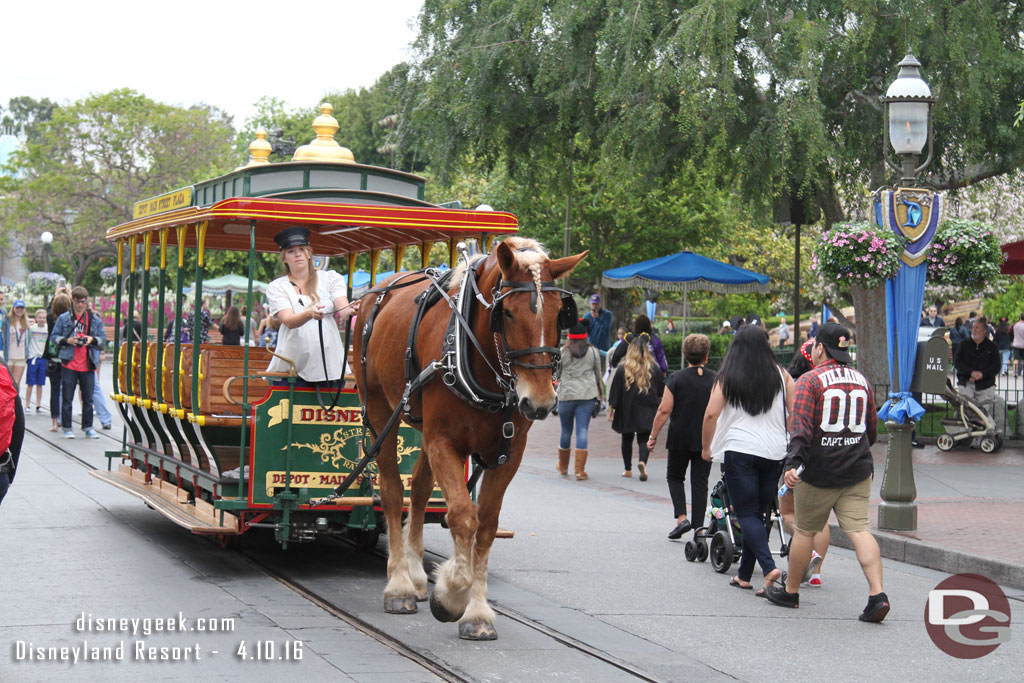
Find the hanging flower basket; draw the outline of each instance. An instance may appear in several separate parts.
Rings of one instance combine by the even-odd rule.
[[[35,295],[47,296],[52,294],[61,276],[58,273],[46,271],[36,271],[28,274],[26,281],[28,291]]]
[[[822,234],[814,248],[811,268],[820,271],[823,276],[840,284],[856,285],[868,289],[881,286],[897,273],[902,263],[900,256],[904,248],[905,240],[890,231],[869,223],[836,224]]]
[[[999,275],[1003,257],[998,239],[992,226],[976,221],[955,218],[946,220],[938,229],[928,256],[928,284],[954,286],[965,291],[979,292],[989,287],[989,281]]]
[[[116,280],[117,274],[117,270],[116,266],[111,266],[100,269],[100,277],[105,281],[112,281]]]

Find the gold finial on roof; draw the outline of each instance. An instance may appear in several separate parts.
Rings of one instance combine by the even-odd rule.
[[[245,165],[239,168],[244,168],[270,164],[269,157],[272,152],[272,147],[270,143],[266,141],[267,131],[261,127],[255,133],[256,139],[252,141],[248,147],[248,151],[250,155],[250,161]]]
[[[309,143],[298,148],[293,156],[293,161],[327,161],[339,163],[355,163],[354,156],[350,150],[339,145],[333,137],[339,128],[338,121],[332,116],[333,106],[329,103],[325,102],[320,105],[321,114],[313,121],[313,127],[317,134],[316,139]]]

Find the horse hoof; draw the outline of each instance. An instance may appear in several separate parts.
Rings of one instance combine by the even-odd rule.
[[[465,622],[459,624],[459,635],[460,639],[473,640],[478,641],[493,640],[497,640],[497,634],[495,629],[492,624],[485,622]]]
[[[415,597],[409,596],[404,597],[385,597],[384,604],[384,609],[386,613],[395,614],[412,614],[417,613],[418,609]]]
[[[459,620],[462,615],[454,615],[444,606],[440,602],[436,597],[436,591],[430,594],[429,601],[430,610],[435,619],[441,622],[454,622]]]

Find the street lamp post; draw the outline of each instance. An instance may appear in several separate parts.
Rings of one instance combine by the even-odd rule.
[[[918,174],[930,164],[933,158],[933,143],[931,110],[934,100],[929,87],[919,72],[920,62],[909,53],[900,63],[900,72],[883,97],[884,125],[883,157],[889,167],[900,173],[902,186],[916,187]],[[900,423],[888,419],[886,426],[890,436],[880,495],[882,499],[878,514],[879,529],[896,530],[913,530],[917,528],[916,486],[914,478],[911,450],[914,425],[912,418]],[[914,368],[900,368],[898,350],[892,356],[892,391],[901,392],[900,373],[914,373]],[[899,348],[899,340],[911,334],[911,330],[901,329],[896,320],[889,320],[894,330],[894,350]],[[888,145],[902,158],[901,166],[897,166],[889,158]],[[928,154],[924,163],[918,166],[918,160],[927,142]],[[910,343],[916,343],[916,329],[913,338]]]
[[[884,125],[883,157],[891,168],[902,174],[901,182],[906,185],[916,185],[918,174],[931,164],[933,157],[933,142],[931,109],[935,101],[928,85],[921,76],[919,69],[922,64],[912,55],[908,53],[900,63],[900,71],[897,78],[889,87],[885,96],[881,98],[885,118]],[[897,155],[902,156],[902,166],[898,167],[890,161],[887,148],[890,144]],[[927,141],[929,155],[921,166],[916,165]]]
[[[43,246],[42,250],[43,260],[43,270],[48,272],[50,269],[51,254],[53,237],[52,233],[48,231],[44,231],[40,236],[40,241]]]

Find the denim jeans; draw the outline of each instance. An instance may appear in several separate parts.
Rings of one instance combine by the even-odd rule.
[[[585,451],[588,447],[588,436],[589,424],[592,418],[594,405],[594,399],[586,399],[582,400],[567,400],[558,402],[558,411],[561,427],[559,447],[563,449],[571,448],[571,438],[575,422],[576,449]]]
[[[95,372],[90,370],[85,372],[71,370],[65,366],[62,370],[62,388],[61,425],[64,430],[72,430],[72,409],[76,386],[81,388],[83,404],[82,411],[82,426],[83,430],[91,428],[93,424],[93,395],[95,380]]]
[[[9,488],[10,482],[9,475],[6,471],[0,474],[0,502],[1,504]]]
[[[778,480],[784,463],[780,460],[771,460],[757,456],[733,451],[725,451],[725,479],[731,504],[740,524],[742,535],[742,555],[737,575],[741,581],[750,582],[756,560],[765,576],[776,568],[768,543],[768,534],[764,524],[763,516],[771,507],[777,493]]]
[[[1000,349],[1001,363],[1001,374],[1007,374],[1011,358],[1012,349]]]
[[[93,395],[93,405],[96,415],[103,426],[110,425],[112,421],[112,416],[107,407],[99,375],[99,371],[96,371],[95,376]]]

